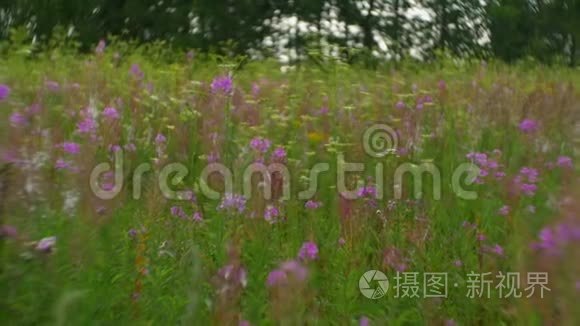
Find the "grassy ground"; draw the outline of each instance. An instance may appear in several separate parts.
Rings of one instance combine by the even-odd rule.
[[[578,324],[580,317],[574,303],[580,294],[578,197],[579,191],[576,158],[580,112],[578,71],[541,67],[443,62],[435,66],[404,65],[396,70],[365,71],[336,63],[284,71],[271,62],[251,63],[238,70],[216,58],[184,58],[167,64],[150,52],[130,52],[108,48],[104,53],[81,57],[55,51],[33,61],[15,53],[1,60],[0,83],[10,88],[0,92],[0,148],[2,156],[0,229],[0,320],[8,325],[215,324],[395,324],[469,325],[476,324]],[[90,189],[90,174],[99,163],[113,161],[116,152],[123,152],[122,190],[110,200],[100,198]],[[234,174],[234,187],[229,199],[210,199],[198,178],[208,163],[220,163]],[[254,185],[252,195],[243,197],[243,172],[253,163],[282,164],[289,170],[290,199],[282,200],[283,188],[281,173],[265,173],[272,183],[272,199],[264,199],[266,187],[258,174],[245,184]],[[367,270],[382,270],[391,283],[385,296],[373,300],[362,295],[358,281]],[[171,163],[180,163],[189,170],[185,177],[168,176],[170,189],[188,191],[186,200],[168,198],[156,175]],[[447,297],[426,298],[424,273],[447,273]],[[410,164],[439,170],[440,180],[426,172],[421,188],[414,187],[411,172],[397,182],[397,170]],[[481,169],[473,183],[463,175],[459,185],[478,196],[468,200],[454,185],[453,177],[464,162]],[[309,186],[310,169],[319,163],[328,163],[328,171],[320,173],[312,201],[298,194]],[[519,274],[521,298],[507,297],[500,276],[509,272]],[[337,181],[341,158],[363,164],[364,171],[346,173],[344,189]],[[541,299],[538,287],[529,299],[530,273],[548,273],[547,290]],[[473,294],[476,275],[487,273],[491,291]],[[112,189],[115,176],[106,172],[98,177],[99,188]],[[377,124],[388,125],[383,139],[364,133]],[[223,179],[213,173],[207,184],[216,189],[224,189]],[[144,162],[150,169],[139,182],[133,172]],[[353,190],[360,198],[351,199],[339,190]],[[140,198],[135,198],[136,184],[141,186]],[[376,167],[382,166],[383,175],[377,178]]]

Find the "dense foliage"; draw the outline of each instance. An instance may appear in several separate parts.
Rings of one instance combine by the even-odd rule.
[[[560,62],[575,66],[579,55],[578,46],[580,38],[580,3],[576,0],[529,1],[525,0],[421,0],[417,1],[403,0],[297,0],[293,1],[269,0],[214,0],[210,1],[198,0],[54,0],[48,1],[26,0],[1,0],[0,5],[0,35],[8,38],[11,29],[22,26],[39,43],[47,43],[55,31],[63,30],[75,35],[85,51],[102,38],[113,37],[144,42],[163,40],[179,47],[231,54],[289,55],[293,61],[308,57],[308,49],[320,47],[331,53],[353,60],[371,57],[402,59],[411,55],[428,60],[438,51],[446,51],[458,56],[495,57],[508,61],[531,57],[547,62]],[[347,55],[340,49],[349,49]],[[353,49],[359,49],[356,55],[352,53]]]

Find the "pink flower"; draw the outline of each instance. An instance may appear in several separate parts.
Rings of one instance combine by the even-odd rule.
[[[318,208],[322,206],[322,204],[321,202],[312,200],[308,200],[305,204],[305,208],[313,210]]]
[[[538,125],[537,121],[530,119],[525,119],[519,124],[519,128],[522,132],[527,133],[532,133],[538,130]]]
[[[267,139],[264,139],[260,137],[254,137],[250,142],[250,147],[256,151],[262,153],[263,153],[267,152],[271,145],[271,141]]]
[[[571,158],[567,156],[559,156],[556,163],[559,167],[566,168],[573,168],[573,163]]]
[[[510,207],[507,205],[505,205],[501,207],[498,212],[500,215],[505,216],[509,215],[510,211]]]
[[[310,261],[318,259],[318,253],[319,251],[317,246],[316,243],[312,242],[313,241],[309,241],[304,243],[299,251],[298,256],[301,260],[308,261]]]
[[[108,107],[103,110],[103,116],[104,116],[109,119],[114,120],[119,119],[119,114],[117,110],[115,108],[111,107]]]
[[[82,134],[91,133],[95,131],[97,126],[95,121],[91,117],[87,117],[77,123],[77,131]]]
[[[65,152],[69,154],[79,154],[80,152],[80,146],[78,143],[72,142],[65,142],[60,145]]]
[[[16,110],[10,117],[10,123],[12,127],[19,128],[26,126],[28,124],[28,120],[26,116],[23,114],[17,111]]]
[[[280,214],[279,209],[274,206],[272,206],[270,205],[266,207],[264,214],[264,219],[268,222],[272,224],[275,223]]]
[[[45,253],[51,253],[53,250],[56,243],[56,237],[52,236],[53,237],[47,237],[40,240],[37,244],[35,249],[40,252]]]
[[[4,84],[0,84],[0,101],[5,100],[10,95],[11,91],[11,90],[8,86]]]

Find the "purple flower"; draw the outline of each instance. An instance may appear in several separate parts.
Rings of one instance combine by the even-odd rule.
[[[192,217],[193,220],[197,222],[202,222],[203,220],[203,218],[200,212],[195,212]]]
[[[159,133],[158,133],[155,138],[155,143],[158,144],[162,144],[166,142],[166,138],[163,134]]]
[[[556,163],[559,167],[566,168],[573,168],[573,163],[571,158],[567,156],[559,156]]]
[[[75,155],[80,153],[80,144],[73,142],[65,142],[60,145],[62,148],[66,153]]]
[[[405,103],[401,100],[400,100],[396,103],[395,108],[401,110],[406,108],[406,107]]]
[[[279,217],[280,213],[278,209],[274,206],[269,205],[269,206],[266,207],[264,214],[264,219],[270,223],[272,223],[271,224],[276,222],[276,218]]]
[[[124,149],[130,152],[134,152],[136,151],[136,147],[135,144],[131,143],[124,145]]]
[[[105,40],[100,40],[95,50],[96,54],[100,54],[99,55],[104,53],[106,47],[106,43]]]
[[[57,92],[60,90],[60,86],[58,82],[49,80],[45,82],[45,86],[49,91],[53,92]]]
[[[340,237],[338,241],[339,246],[342,246],[346,244],[346,240],[342,237]]]
[[[231,77],[227,75],[226,75],[215,77],[211,84],[211,88],[212,92],[216,93],[220,91],[224,93],[229,94],[232,92],[233,88],[233,81]]]
[[[59,158],[55,163],[55,168],[60,170],[65,169],[69,169],[71,167],[70,163],[67,162],[61,158]]]
[[[8,86],[4,84],[0,84],[0,101],[4,100],[10,95],[11,91],[11,90]]]
[[[299,251],[298,256],[301,260],[308,261],[314,260],[318,259],[318,248],[315,242],[310,241],[304,243]]]
[[[369,326],[370,324],[370,319],[365,316],[362,316],[359,320],[359,326]]]
[[[519,127],[520,130],[525,133],[532,133],[538,130],[538,125],[537,121],[530,119],[524,119],[524,120],[520,122]]]
[[[218,207],[218,210],[226,210],[233,209],[238,211],[238,213],[242,213],[245,210],[246,206],[246,200],[243,196],[235,194],[230,193],[226,193],[222,200],[222,201]]]
[[[358,197],[370,197],[368,198],[376,197],[377,191],[375,186],[371,185],[367,186],[363,186],[358,189],[357,192]]]
[[[536,192],[538,188],[537,185],[533,184],[524,183],[520,185],[520,189],[525,195],[530,197],[535,195]]]
[[[463,264],[461,260],[458,259],[454,261],[454,265],[457,267],[459,267],[463,266]]]
[[[279,147],[275,149],[272,154],[272,159],[277,162],[282,162],[286,159],[287,155],[287,154],[284,148],[280,147]]]
[[[119,119],[119,114],[117,110],[115,108],[111,107],[108,107],[103,110],[103,116],[104,116],[109,119],[114,120]]]
[[[505,205],[501,207],[498,211],[499,214],[503,216],[505,216],[509,215],[510,211],[510,207],[507,205]]]
[[[285,272],[283,270],[275,269],[268,274],[266,283],[269,287],[273,287],[281,285],[286,283],[287,281],[287,276]]]
[[[187,218],[187,216],[185,212],[181,207],[177,206],[172,206],[170,210],[172,215],[176,217],[182,218],[183,219]]]
[[[17,229],[13,226],[9,225],[1,225],[0,228],[0,238],[4,237],[5,238],[10,238],[14,239],[17,238],[18,234],[18,233]]]
[[[77,131],[82,134],[87,133],[91,133],[95,131],[97,126],[95,121],[92,117],[87,117],[77,123]]]
[[[137,64],[133,64],[130,69],[130,74],[135,78],[139,80],[143,79],[144,78],[144,74],[139,65]]]
[[[137,236],[138,232],[136,229],[130,229],[128,232],[128,236],[132,239],[133,239]]]
[[[258,152],[263,153],[267,152],[271,145],[271,141],[270,140],[259,137],[254,137],[250,142],[250,147],[254,150]]]
[[[12,127],[19,128],[26,126],[28,124],[28,120],[26,116],[23,114],[17,111],[16,110],[10,117],[10,123]]]
[[[49,253],[53,250],[56,243],[56,237],[52,236],[53,237],[47,237],[40,240],[37,244],[35,249],[40,252],[45,253]]]
[[[305,208],[310,209],[316,209],[322,206],[322,203],[317,201],[309,200],[305,203]]]
[[[445,90],[446,88],[446,82],[444,80],[440,80],[438,83],[438,86],[440,90]]]

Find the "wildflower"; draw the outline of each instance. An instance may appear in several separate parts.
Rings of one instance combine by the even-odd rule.
[[[136,237],[138,233],[139,232],[135,229],[130,229],[127,234],[128,234],[128,236],[132,239],[136,238]]]
[[[444,90],[446,89],[446,82],[444,80],[440,80],[438,83],[438,85],[439,89],[443,91]]]
[[[538,187],[536,186],[538,185],[525,183],[520,185],[520,189],[525,195],[530,197],[535,195],[536,192]]]
[[[128,151],[130,152],[134,152],[136,151],[136,147],[135,144],[131,143],[124,145],[123,148]]]
[[[95,121],[92,117],[87,117],[77,123],[77,131],[82,134],[91,133],[95,131],[97,126]]]
[[[21,113],[16,111],[10,116],[10,123],[12,127],[16,128],[20,128],[25,126],[28,124],[28,120],[26,116],[25,115]]]
[[[461,260],[458,259],[454,261],[454,265],[457,267],[459,267],[463,266],[463,264]]]
[[[304,243],[299,251],[298,256],[301,260],[310,261],[318,259],[318,248],[315,242],[310,241]]]
[[[520,122],[519,127],[520,130],[525,133],[532,133],[538,130],[538,125],[537,121],[530,119],[524,119],[524,120]]]
[[[135,78],[139,80],[143,79],[144,78],[144,74],[139,65],[137,64],[133,64],[130,69],[130,74]]]
[[[166,138],[163,134],[159,133],[158,133],[155,138],[155,143],[159,145],[160,144],[161,144],[165,143],[167,139]]]
[[[510,207],[507,205],[505,205],[501,207],[498,211],[499,214],[503,216],[505,216],[509,215],[510,211]]]
[[[119,145],[110,145],[109,147],[109,151],[113,153],[114,153],[118,152],[122,150],[122,147]]]
[[[377,192],[377,190],[375,186],[370,185],[368,186],[363,186],[358,189],[357,192],[358,197],[367,197],[371,198],[376,196]]]
[[[212,92],[216,93],[220,91],[224,93],[229,94],[232,92],[233,88],[233,81],[231,77],[227,75],[226,75],[215,77],[211,84],[211,88]]]
[[[9,225],[1,225],[0,228],[0,238],[10,238],[14,239],[17,238],[18,234],[18,233],[17,229],[13,226]]]
[[[559,167],[566,168],[573,168],[573,163],[571,158],[567,156],[559,156],[556,163]]]
[[[401,100],[400,100],[396,103],[395,108],[401,110],[406,108],[406,107],[405,103]]]
[[[184,219],[187,217],[185,212],[181,207],[177,206],[172,206],[170,210],[172,215],[176,217],[178,217]]]
[[[359,326],[369,326],[370,324],[370,319],[365,316],[364,316],[359,319]]]
[[[239,326],[251,326],[251,323],[249,321],[245,320],[241,320],[238,325]]]
[[[498,255],[499,256],[503,256],[504,254],[504,250],[498,243],[491,248],[492,252]]]
[[[11,90],[7,85],[1,84],[0,85],[0,101],[4,100],[10,95],[11,91]]]
[[[57,92],[60,90],[60,86],[58,82],[49,80],[45,82],[45,86],[49,91],[53,92]]]
[[[317,201],[312,200],[308,200],[305,204],[305,208],[313,210],[314,209],[316,209],[322,206],[322,203]]]
[[[52,236],[53,237],[48,237],[44,238],[39,241],[38,242],[35,249],[40,252],[45,253],[51,253],[53,250],[56,243],[56,237]]]
[[[252,86],[252,94],[255,98],[256,97],[259,95],[260,91],[260,87],[258,83],[253,83]]]
[[[60,145],[65,152],[69,154],[75,154],[75,155],[80,153],[80,144],[73,142],[65,142]]]
[[[341,236],[338,240],[338,245],[341,246],[345,245],[346,244],[346,240],[342,237]]]
[[[296,260],[289,260],[291,261],[286,261],[280,264],[278,268],[270,272],[267,279],[266,283],[268,287],[275,287],[287,285],[291,282],[301,282],[305,281],[308,276],[308,271],[306,267],[300,262]]]
[[[388,267],[396,270],[400,272],[404,272],[407,268],[406,260],[400,250],[395,247],[391,247],[386,249],[383,255],[383,264]]]
[[[66,169],[70,168],[70,164],[61,158],[59,158],[55,163],[55,168],[59,170]]]
[[[119,114],[117,110],[115,108],[111,107],[108,107],[103,110],[103,116],[104,116],[109,119],[114,120],[119,119]]]
[[[200,212],[195,212],[192,217],[193,220],[197,222],[202,222],[203,220],[202,216]]]
[[[193,50],[191,50],[186,53],[186,58],[189,62],[193,61],[193,60],[195,56],[195,54]]]
[[[258,152],[263,153],[267,152],[271,145],[271,141],[267,139],[265,139],[258,137],[254,137],[250,142],[250,147],[254,150]]]
[[[287,154],[284,148],[280,147],[279,147],[275,149],[272,154],[272,159],[277,162],[282,162],[286,159],[287,155]]]
[[[99,55],[102,55],[104,52],[106,47],[106,43],[105,40],[100,40],[95,50],[95,53]]]
[[[283,270],[275,269],[268,274],[266,284],[270,287],[279,286],[277,285],[285,284],[287,281],[287,276],[285,272]]]
[[[222,200],[222,201],[218,207],[218,210],[233,209],[238,211],[238,213],[242,213],[245,210],[246,206],[246,200],[243,196],[235,194],[230,193],[226,193]]]
[[[270,205],[266,207],[264,214],[264,219],[270,223],[275,223],[276,218],[279,217],[280,213],[278,209],[278,208],[275,207]]]

